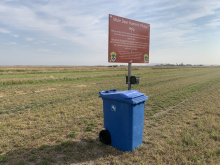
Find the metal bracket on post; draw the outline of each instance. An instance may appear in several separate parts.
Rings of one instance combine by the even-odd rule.
[[[130,79],[131,75],[131,63],[128,63],[128,90],[131,90],[131,83]]]

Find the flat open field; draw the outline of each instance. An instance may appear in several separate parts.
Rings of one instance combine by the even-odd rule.
[[[133,152],[123,152],[109,145],[105,145],[100,142],[98,136],[99,132],[103,129],[103,118],[102,99],[98,97],[100,91],[112,89],[123,90],[127,90],[127,86],[125,83],[125,77],[127,74],[127,67],[119,67],[115,68],[103,67],[0,67],[0,164],[21,165],[37,164],[41,165],[58,164],[164,164],[220,164],[220,67],[133,67],[132,74],[140,77],[140,85],[132,85],[132,88],[146,94],[150,99],[146,101],[145,108],[143,145]]]

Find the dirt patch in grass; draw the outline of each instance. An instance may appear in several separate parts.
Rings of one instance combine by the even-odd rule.
[[[84,88],[89,86],[87,85],[78,85],[76,87]]]
[[[47,89],[42,89],[34,91],[34,92],[38,93],[39,92],[51,91],[58,90],[55,88],[49,88]]]
[[[23,95],[28,94],[26,92],[22,91],[16,91],[14,92],[18,95]]]

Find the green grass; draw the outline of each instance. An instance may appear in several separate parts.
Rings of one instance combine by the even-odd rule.
[[[0,158],[0,162],[7,162],[8,161],[8,157],[6,156],[1,156]]]
[[[139,67],[133,67],[132,74],[140,77],[140,85],[132,85],[132,88],[146,94],[150,99],[146,101],[145,108],[143,145],[133,152],[123,152],[109,145],[107,146],[103,144],[99,141],[98,134],[103,128],[103,110],[102,99],[98,97],[100,91],[111,89],[127,90],[127,86],[125,83],[125,75],[127,75],[127,67],[107,68],[109,67],[0,67],[0,164],[75,164],[73,163],[92,164],[220,164],[220,105],[219,101],[220,91],[220,67],[145,67],[141,66]]]

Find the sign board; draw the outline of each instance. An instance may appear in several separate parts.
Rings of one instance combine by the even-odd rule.
[[[117,63],[149,63],[149,53],[150,31],[150,24],[140,22],[120,17],[113,15],[109,14],[109,43],[108,58],[108,62]]]

